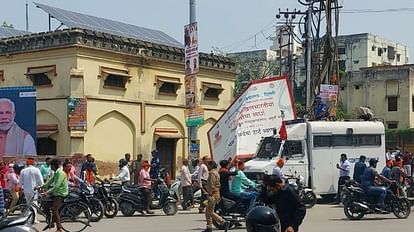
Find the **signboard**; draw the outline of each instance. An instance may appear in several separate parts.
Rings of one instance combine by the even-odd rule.
[[[322,100],[326,105],[329,112],[329,116],[333,117],[336,116],[336,110],[338,99],[338,94],[339,86],[337,85],[320,84],[320,96]]]
[[[37,155],[36,146],[36,89],[31,86],[29,87],[12,87],[0,88],[0,133],[0,156],[12,156],[16,157],[27,156],[33,156]]]
[[[262,137],[271,136],[275,128],[279,131],[284,113],[284,120],[291,120],[296,118],[294,108],[294,104],[290,86],[287,76],[282,77],[273,77],[251,82],[246,89],[231,105],[209,131],[208,135],[211,153],[215,161],[219,161],[225,159],[236,156],[245,157],[252,157],[256,151],[257,145]]]
[[[187,75],[189,76],[185,76],[185,94],[186,108],[195,108],[196,106],[196,88],[195,79],[195,75]]]
[[[198,42],[198,35],[197,22],[186,25],[184,28],[184,34],[185,56],[185,75],[193,75],[198,73],[199,69],[199,63]]]
[[[200,107],[199,108],[193,109],[188,109],[184,110],[186,122],[186,126],[189,127],[197,126],[205,124],[204,123],[204,109]]]
[[[82,131],[86,130],[87,114],[87,102],[86,98],[75,98],[69,97],[68,100],[68,126],[69,130],[77,130]]]

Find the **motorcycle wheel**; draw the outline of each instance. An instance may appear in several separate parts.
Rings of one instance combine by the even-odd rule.
[[[122,214],[125,216],[133,216],[133,215],[135,212],[134,206],[131,204],[127,202],[121,202],[119,206],[120,209]]]
[[[317,202],[317,198],[316,194],[312,191],[309,191],[304,193],[304,200],[303,198],[304,202],[303,203],[305,204],[306,208],[312,208]]]
[[[213,224],[216,228],[220,230],[224,230],[224,229],[223,225],[222,225],[217,222],[213,220]],[[234,222],[232,221],[230,221],[229,229],[233,227],[234,226]]]
[[[347,218],[351,220],[358,220],[362,219],[365,214],[364,212],[359,209],[354,205],[352,201],[349,201],[345,203],[344,208],[344,212]]]
[[[400,219],[405,219],[410,215],[411,209],[411,205],[409,201],[410,200],[403,198],[405,199],[397,199],[397,200],[393,202],[392,209],[393,212],[396,217]]]
[[[117,215],[119,208],[118,204],[116,200],[112,198],[111,198],[107,200],[104,205],[105,209],[105,217],[109,218],[113,218]]]
[[[90,216],[91,222],[96,222],[100,221],[103,217],[104,215],[105,209],[101,201],[95,198],[93,198],[88,202],[88,206],[90,209]]]
[[[171,216],[176,214],[178,210],[177,208],[177,204],[174,202],[170,202],[166,204],[162,207],[163,211],[167,216]]]

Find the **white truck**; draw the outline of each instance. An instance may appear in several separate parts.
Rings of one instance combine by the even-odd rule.
[[[336,166],[340,159],[340,155],[344,153],[346,154],[351,164],[351,179],[352,177],[354,165],[362,154],[367,157],[367,162],[371,159],[378,159],[379,161],[377,168],[379,172],[385,164],[385,131],[383,123],[378,121],[350,121],[338,122],[293,120],[286,123],[287,135],[287,139],[284,144],[282,152],[280,156],[278,155],[281,142],[277,135],[262,138],[255,155],[255,158],[247,162],[245,172],[248,177],[255,179],[259,178],[264,174],[271,174],[276,162],[280,158],[286,159],[285,165],[282,170],[284,174],[295,174],[303,176],[308,187],[312,188],[315,193],[322,196],[331,196],[337,193],[337,186],[339,171]]]

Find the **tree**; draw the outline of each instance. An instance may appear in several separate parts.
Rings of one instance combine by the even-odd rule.
[[[9,24],[5,21],[4,20],[1,26],[0,24],[0,27],[7,28],[14,28],[13,24]]]
[[[279,66],[276,61],[260,59],[258,56],[253,56],[248,58],[244,57],[242,58],[238,57],[234,57],[235,63],[236,74],[235,91],[235,95],[238,95],[242,90],[250,81],[260,79],[264,77],[272,75],[276,75],[279,71]]]

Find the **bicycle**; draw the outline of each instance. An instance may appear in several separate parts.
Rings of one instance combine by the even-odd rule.
[[[84,203],[80,201],[78,197],[70,194],[64,199],[61,207],[59,211],[61,218],[62,229],[66,232],[80,232],[84,230],[90,226],[90,214],[89,207]],[[39,196],[39,189],[35,189],[35,194],[26,205],[20,205],[13,207],[17,209],[24,215],[31,214],[30,219],[28,220],[30,224],[34,224],[35,218],[35,210],[39,214],[46,218],[46,222],[49,228],[54,228],[53,216],[53,212],[51,207],[49,212],[45,212],[45,205],[53,201],[53,199],[47,196],[40,197],[38,200],[39,202],[39,206],[34,203],[36,196]]]

